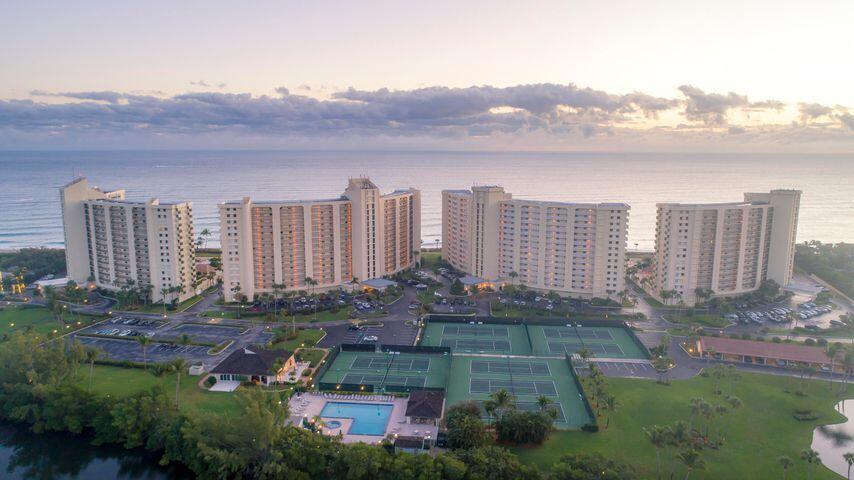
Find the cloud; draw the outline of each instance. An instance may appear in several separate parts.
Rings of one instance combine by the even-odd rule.
[[[847,112],[838,115],[837,117],[842,124],[842,125],[851,130],[854,130],[854,115]]]
[[[194,86],[198,86],[206,88],[217,88],[221,89],[226,87],[228,85],[222,82],[210,83],[204,80],[200,80],[198,81],[190,81],[189,84]]]
[[[313,92],[300,85],[298,95],[281,86],[271,95],[206,91],[167,95],[105,91],[73,92],[31,91],[33,99],[0,101],[0,145],[12,147],[18,138],[124,138],[129,135],[141,138],[201,138],[246,139],[327,144],[329,140],[351,139],[355,142],[396,139],[422,139],[426,142],[506,141],[566,144],[570,142],[611,142],[675,139],[702,142],[723,139],[747,142],[790,142],[781,132],[794,131],[799,138],[816,138],[852,143],[854,119],[843,106],[830,107],[800,103],[800,116],[812,120],[822,117],[825,123],[812,122],[807,130],[800,124],[739,124],[728,115],[733,111],[783,110],[784,103],[774,100],[751,102],[744,94],[706,92],[689,84],[679,87],[682,98],[660,97],[637,91],[625,95],[568,84],[542,83],[507,87],[477,86],[458,88],[436,86],[405,90],[343,88],[318,98],[308,95]],[[681,113],[687,121],[673,126],[673,116]],[[211,85],[201,80],[193,85]]]
[[[699,122],[711,126],[722,126],[728,123],[728,112],[732,109],[755,110],[781,110],[785,107],[784,103],[777,100],[767,100],[756,102],[749,102],[747,96],[731,92],[727,94],[707,93],[696,87],[689,85],[683,85],[678,88],[686,98],[684,114],[688,120]]]
[[[799,110],[802,123],[806,124],[813,120],[817,119],[823,116],[829,116],[833,111],[834,108],[815,103],[799,103]]]

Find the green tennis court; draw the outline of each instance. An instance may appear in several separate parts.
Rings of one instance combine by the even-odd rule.
[[[442,346],[451,348],[456,353],[504,354],[528,355],[532,353],[528,336],[524,325],[517,325],[509,324],[505,325],[476,323],[447,323],[429,321],[424,328],[421,345],[430,346]]]
[[[450,364],[450,355],[446,354],[341,351],[319,381],[319,389],[328,390],[404,391],[414,388],[446,388]]]
[[[585,348],[593,353],[595,357],[642,359],[647,358],[641,349],[634,341],[629,332],[625,328],[610,327],[560,326],[527,325],[528,332],[535,355],[559,356],[576,353]]]
[[[545,396],[553,402],[550,407],[557,411],[556,425],[560,427],[579,427],[591,421],[573,378],[573,374],[565,359],[532,358],[528,359],[491,357],[454,356],[451,363],[451,380],[447,389],[447,406],[461,401],[472,400],[482,402],[488,399],[490,394],[501,389],[508,391],[515,397],[517,408],[528,410],[535,410],[539,408],[537,401],[539,396]]]

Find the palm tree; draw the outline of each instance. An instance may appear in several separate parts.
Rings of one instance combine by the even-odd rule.
[[[101,352],[98,348],[87,348],[85,354],[86,361],[90,364],[89,378],[88,385],[88,391],[91,391],[93,375],[94,373],[94,364],[96,359],[100,356]]]
[[[537,403],[539,411],[544,413],[551,403],[551,401],[548,397],[544,395],[540,395],[537,399]]]
[[[577,351],[577,353],[582,359],[585,363],[585,365],[592,356],[593,356],[593,352],[589,349],[585,347]]]
[[[207,249],[207,238],[212,235],[212,234],[209,229],[205,228],[200,232],[200,236],[203,240],[204,247],[203,248]]]
[[[273,283],[272,285],[274,304],[274,315],[277,319],[278,311],[278,300],[282,291],[284,287],[284,284]]]
[[[490,420],[490,424],[494,423],[493,422],[493,418],[496,412],[497,406],[496,402],[492,399],[488,399],[483,402],[483,407],[485,412],[488,416]]]
[[[743,406],[743,402],[737,397],[733,396],[729,396],[727,399],[727,403],[731,411],[735,411]],[[732,421],[732,416],[726,424],[721,440],[724,441],[728,434],[729,427]]]
[[[701,470],[705,468],[705,462],[702,458],[699,452],[692,448],[681,452],[677,457],[687,466],[687,471],[684,479],[687,480],[693,470]]]
[[[815,450],[810,449],[806,449],[801,452],[801,459],[807,462],[809,466],[808,473],[809,471],[808,478],[812,479],[813,474],[815,465],[821,463],[819,455]]]
[[[179,394],[181,374],[183,371],[187,369],[187,363],[184,358],[178,357],[171,362],[171,367],[176,373],[176,396],[175,401],[176,409],[179,405]]]
[[[143,354],[143,358],[145,366],[145,369],[147,369],[147,349],[152,341],[150,337],[143,335],[139,335],[141,336],[136,337],[137,342],[139,343],[142,348]]]
[[[505,410],[513,408],[515,401],[512,395],[505,389],[501,389],[497,391],[490,394],[490,397],[495,403],[496,408],[495,409],[499,414]]]
[[[695,418],[699,415],[700,411],[700,407],[704,400],[700,397],[692,397],[690,401],[691,416],[689,417],[688,430],[690,431],[693,429]]]
[[[848,384],[848,379],[852,371],[854,371],[854,350],[847,348],[845,354],[843,358],[844,374],[844,378],[841,384],[841,389],[844,388],[844,391],[847,392]]]
[[[843,348],[842,344],[838,343],[833,343],[827,345],[827,353],[830,358],[831,365],[829,379],[829,390],[832,390],[833,377],[834,369],[834,364],[835,358],[839,351]]]
[[[236,298],[238,302],[238,318],[241,318],[242,308],[242,297],[241,292],[242,288],[240,284],[238,283],[233,287],[229,290],[233,293],[234,298]]]
[[[152,292],[154,287],[150,284],[145,284],[140,287],[140,294],[142,297],[144,305],[148,306],[148,304],[151,299]]]
[[[179,343],[183,346],[187,346],[191,344],[192,340],[190,336],[186,334],[182,334],[179,339]]]
[[[854,465],[854,453],[847,453],[843,455],[843,457],[847,463],[848,467],[847,474],[847,479],[850,480],[850,473],[852,465]]]
[[[786,480],[787,478],[789,468],[793,467],[794,462],[787,456],[781,456],[778,458],[778,462],[784,470],[784,475],[783,479]]]
[[[305,282],[310,288],[310,296],[314,302],[313,303],[313,320],[317,319],[316,312],[317,314],[317,302],[314,298],[314,287],[318,285],[317,281],[310,277],[306,277]]]
[[[649,427],[643,427],[644,434],[656,450],[657,468],[657,478],[660,480],[662,475],[661,468],[661,457],[660,459],[661,452],[667,444],[667,433],[666,429],[658,425],[653,425]]]
[[[163,305],[163,316],[166,317],[167,315],[167,310],[166,312],[167,304],[167,298],[171,291],[170,287],[163,286],[160,290],[161,297],[161,301]]]
[[[614,395],[609,394],[603,399],[603,403],[606,413],[607,413],[605,430],[607,430],[609,426],[610,420],[610,414],[615,411],[618,405],[617,401]]]

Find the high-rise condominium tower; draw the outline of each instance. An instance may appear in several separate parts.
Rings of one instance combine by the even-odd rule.
[[[420,248],[420,192],[415,189],[399,190],[383,196],[368,178],[352,178],[341,198],[322,200],[255,202],[248,198],[220,204],[221,241],[223,253],[224,288],[227,300],[234,301],[237,285],[241,294],[251,299],[257,294],[272,292],[275,284],[286,290],[328,289],[356,280],[365,280],[391,275],[412,266]],[[309,286],[309,279],[317,284]]]
[[[442,192],[442,258],[459,270],[489,281],[515,282],[536,289],[588,297],[613,296],[624,289],[626,242],[629,205],[621,203],[571,203],[536,201],[514,199],[499,186],[476,186],[469,190],[446,190]]]
[[[142,202],[126,201],[124,190],[105,191],[89,186],[87,179],[80,178],[60,188],[60,194],[64,231],[68,277],[82,285],[91,279],[99,287],[115,290],[127,285],[145,289],[150,288],[152,301],[183,300],[194,295],[195,260],[192,203],[161,203],[157,198]]]
[[[799,207],[801,192],[797,190],[773,190],[768,193],[744,193],[744,202],[734,203],[698,204],[658,203],[655,255],[655,270],[651,292],[660,299],[665,295],[670,303],[681,301],[690,306],[709,295],[720,296],[737,295],[757,290],[765,280],[773,280],[781,286],[787,285],[792,277]]]

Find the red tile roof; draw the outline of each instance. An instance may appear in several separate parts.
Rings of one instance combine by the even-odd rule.
[[[711,349],[718,353],[737,355],[742,355],[780,359],[798,362],[824,364],[830,363],[830,359],[823,348],[786,343],[778,343],[715,337],[701,337],[701,349],[705,351]]]

